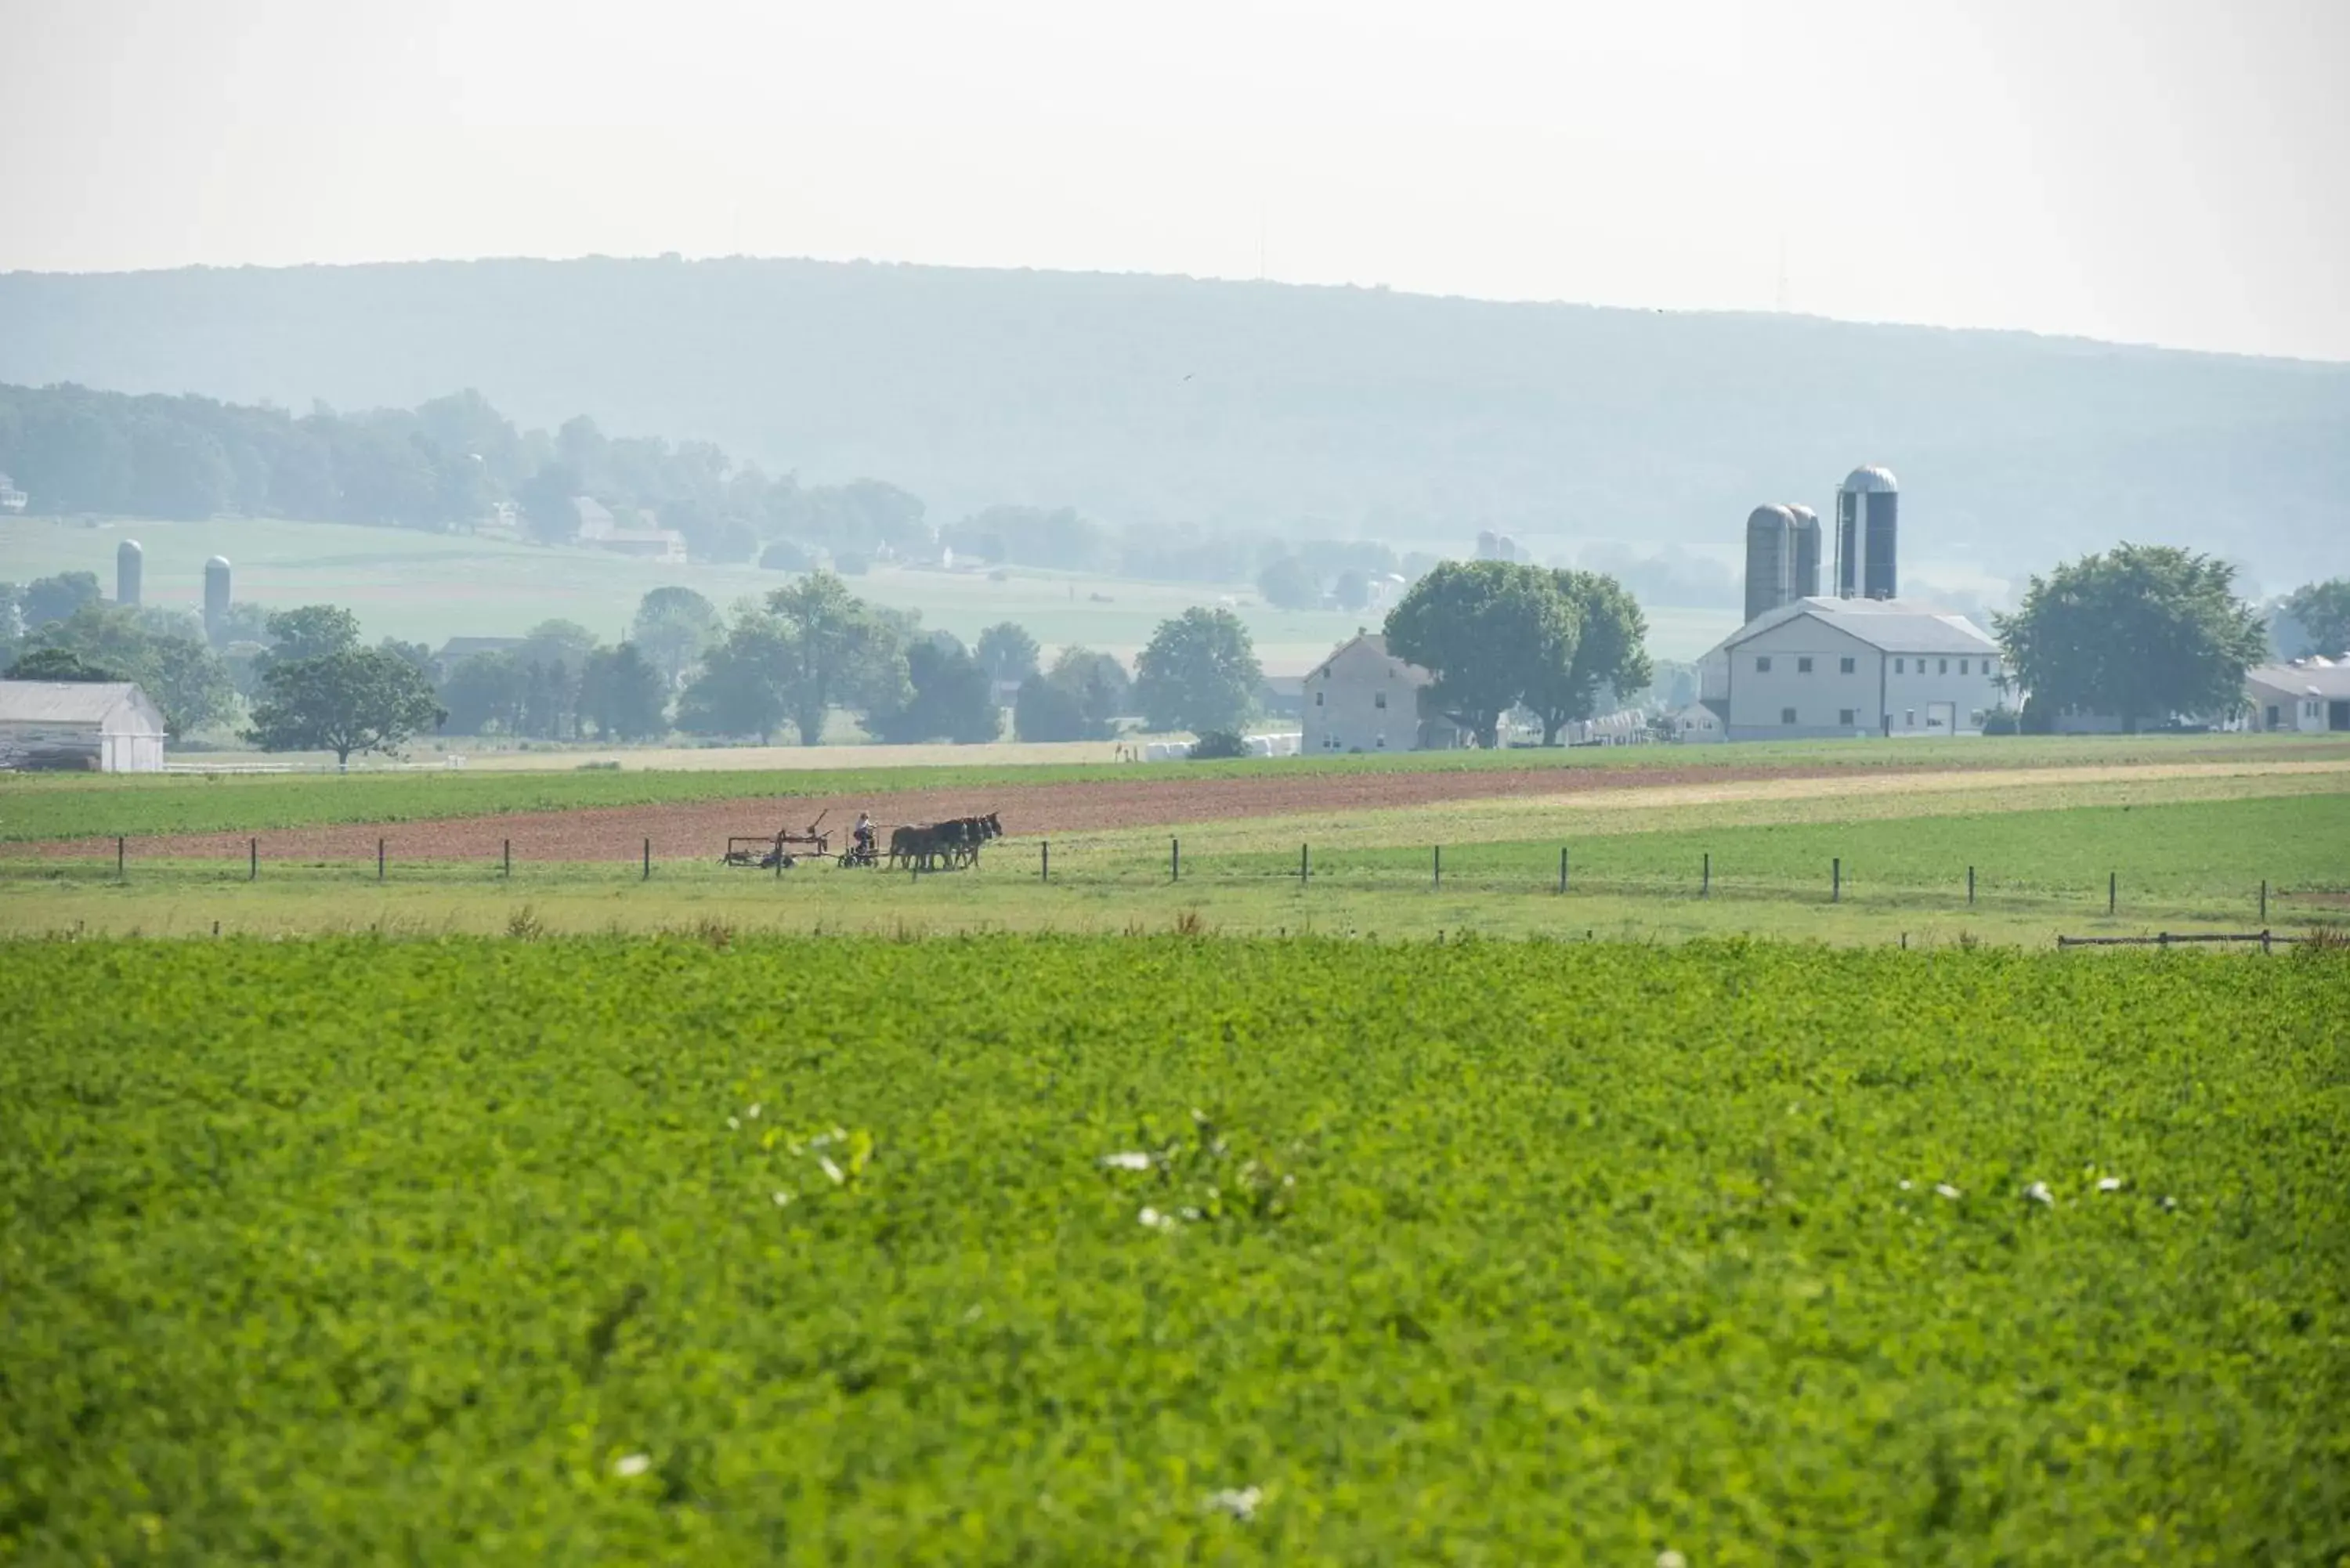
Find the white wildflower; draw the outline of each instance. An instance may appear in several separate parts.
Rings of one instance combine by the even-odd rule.
[[[791,1191],[779,1189],[771,1194],[772,1200],[776,1207],[781,1208],[785,1207],[795,1200],[795,1196]]]
[[[1098,1163],[1104,1168],[1139,1171],[1150,1169],[1152,1163],[1151,1157],[1148,1153],[1138,1151],[1127,1151],[1102,1156]]]
[[[2111,1192],[2120,1190],[2123,1185],[2122,1178],[2109,1176],[2099,1179],[2095,1186],[2098,1192]]]
[[[1656,1568],[1687,1568],[1687,1561],[1683,1554],[1677,1550],[1666,1549],[1659,1553],[1656,1563]]]
[[[2178,1201],[2171,1196],[2166,1195],[2159,1199],[2158,1207],[2167,1212],[2175,1210],[2178,1206]]]
[[[2045,1182],[2035,1180],[2025,1189],[2023,1195],[2027,1199],[2053,1207],[2054,1201],[2053,1194]]]
[[[754,1103],[747,1108],[745,1115],[748,1119],[756,1119],[761,1116],[762,1106],[760,1103]]]
[[[1244,1522],[1252,1520],[1263,1499],[1261,1489],[1253,1486],[1243,1489],[1225,1489],[1211,1494],[1205,1501],[1208,1508],[1223,1511]]]
[[[1961,1196],[1960,1189],[1946,1182],[1936,1184],[1934,1190],[1938,1195],[1950,1199],[1956,1199]]]
[[[727,1125],[730,1130],[739,1130],[741,1124],[738,1118],[730,1115],[726,1119]]]
[[[1144,1227],[1154,1229],[1171,1229],[1176,1222],[1172,1218],[1160,1212],[1154,1208],[1146,1206],[1139,1213],[1138,1220]]]
[[[1913,1183],[1908,1179],[1900,1179],[1898,1183],[1898,1189],[1902,1191],[1908,1191],[1912,1189]]]
[[[642,1475],[650,1468],[650,1457],[640,1452],[621,1457],[615,1461],[612,1467],[615,1474],[623,1479],[629,1479]]]
[[[840,1167],[828,1156],[819,1156],[818,1164],[825,1175],[836,1185],[845,1184],[845,1175]]]

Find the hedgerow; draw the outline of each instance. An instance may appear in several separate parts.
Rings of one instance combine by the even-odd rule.
[[[2336,1562],[2350,1536],[2350,974],[2337,953],[2297,958],[1856,951],[1783,947],[983,939],[908,943],[680,940],[11,944],[0,965],[0,1556],[31,1561],[1588,1562]]]

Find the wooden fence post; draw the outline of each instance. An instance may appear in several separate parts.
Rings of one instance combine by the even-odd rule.
[[[2260,891],[2260,917],[2265,928],[2268,917],[2268,904],[2269,884],[2267,879],[2263,878],[2261,883]]]
[[[650,841],[648,836],[643,841],[642,880],[649,881],[650,873]]]
[[[1040,881],[1049,882],[1049,840],[1040,841]]]
[[[1441,871],[1441,846],[1433,846],[1432,888],[1440,889]]]
[[[1832,858],[1832,903],[1840,903],[1841,887],[1841,857]]]
[[[1569,867],[1569,850],[1567,846],[1563,846],[1560,852],[1558,891],[1560,895],[1565,894],[1568,888]]]
[[[1309,879],[1309,871],[1308,845],[1301,843],[1300,877],[1302,886]]]
[[[1180,838],[1170,838],[1170,881],[1180,881]]]
[[[257,880],[257,838],[249,839],[249,864],[248,881]]]
[[[503,875],[510,880],[512,867],[511,841],[510,837],[503,841],[502,861],[503,865]]]
[[[2116,913],[2117,905],[2117,873],[2109,871],[2108,903],[2108,913],[2111,917]]]
[[[380,883],[386,879],[386,840],[379,838],[379,879]]]
[[[118,836],[118,880],[127,879],[127,841],[125,836]]]
[[[1706,852],[1702,855],[1701,872],[1700,898],[1710,897],[1711,874],[1711,858],[1710,852]]]

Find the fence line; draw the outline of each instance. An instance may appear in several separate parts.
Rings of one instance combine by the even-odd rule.
[[[1301,843],[1295,876],[1301,894],[1316,881],[1350,891],[1382,886],[1399,892],[1414,877],[1394,846],[1367,851],[1385,859],[1350,868],[1344,859],[1315,866],[1310,843]],[[1574,890],[1604,895],[1669,898],[1678,895],[1674,877],[1643,870],[1572,879],[1571,846],[1561,845],[1555,893],[1562,897]],[[1259,864],[1251,868],[1183,863],[1180,839],[1170,837],[1168,882],[1231,887],[1279,881],[1286,877],[1273,856],[1260,849],[1238,852]],[[1782,877],[1717,884],[1711,851],[1702,853],[1695,877],[1679,884],[1681,896],[1787,901],[1803,898],[1801,882]],[[2149,937],[2061,937],[2060,945],[2168,945],[2172,942],[2291,940],[2266,934],[2272,884],[2263,877],[2247,894],[2258,909],[2263,930],[2245,935],[2160,934]],[[1482,869],[1455,866],[1454,886],[1482,892],[1534,891],[1542,887],[1517,861]],[[1991,894],[1997,903],[2044,910],[2083,904],[2095,896],[2087,889],[2016,888]],[[1149,875],[1145,858],[1122,853],[1099,877],[1080,864],[1074,884],[1066,874],[1058,880],[1065,885],[1144,884]],[[1841,856],[1828,857],[1825,892],[1828,904],[1842,905],[1846,889]],[[1879,885],[1882,891],[1911,905],[1931,895],[1932,884],[1906,880]],[[408,863],[411,872],[460,871],[478,861],[436,856]],[[1445,888],[1444,846],[1432,846],[1427,886],[1433,891]],[[127,883],[134,874],[128,857],[129,835],[117,835],[114,877]],[[1963,867],[1963,908],[1980,908],[1978,866]],[[2181,906],[2218,902],[2212,894],[2189,891],[2168,897],[2162,907],[2174,912]],[[378,836],[375,879],[385,884],[392,867],[388,836]],[[511,837],[503,840],[495,874],[510,883],[516,874]],[[246,882],[259,882],[262,865],[259,836],[248,837]],[[1039,882],[1055,883],[1049,839],[1037,839]],[[639,842],[639,880],[651,881],[654,857],[650,836]],[[2118,871],[2108,871],[2106,891],[2106,917],[2118,918]],[[547,861],[563,868],[593,867],[601,857]],[[186,871],[188,860],[175,857],[170,871]],[[330,869],[316,861],[305,861],[305,868]],[[780,881],[784,867],[778,862],[774,873]]]

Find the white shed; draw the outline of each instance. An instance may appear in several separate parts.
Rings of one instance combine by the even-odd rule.
[[[66,682],[0,680],[0,770],[75,770],[117,772],[162,772],[164,765],[165,723],[160,710],[138,685],[125,682]]]

